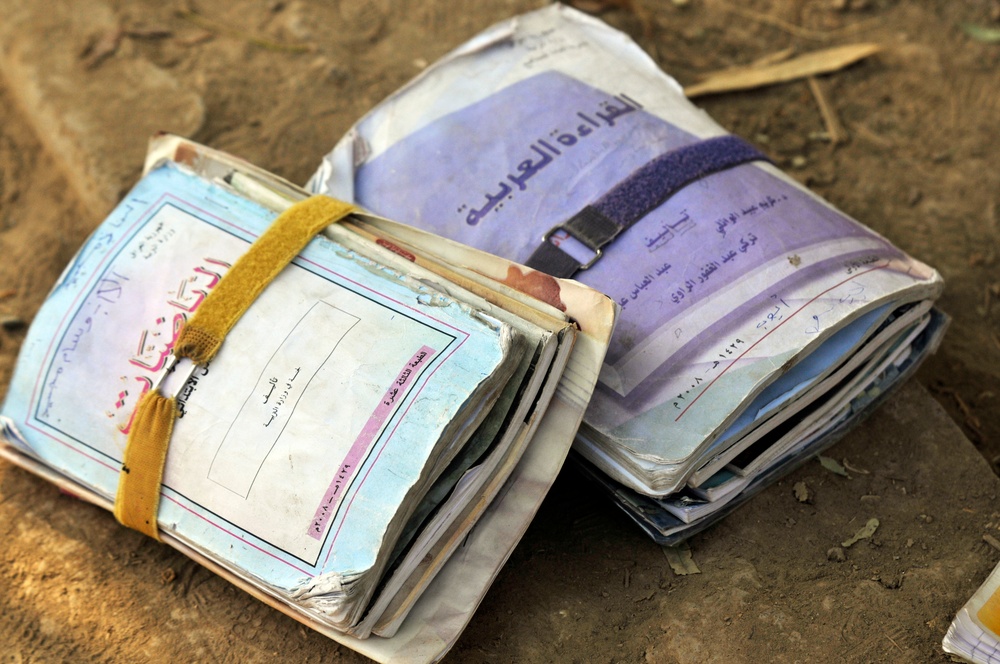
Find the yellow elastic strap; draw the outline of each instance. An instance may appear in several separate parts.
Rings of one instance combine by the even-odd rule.
[[[175,345],[174,352],[178,358],[188,357],[197,364],[205,364],[213,358],[226,335],[261,292],[277,275],[305,246],[315,234],[330,224],[340,220],[354,210],[354,206],[325,196],[314,196],[292,206],[279,216],[272,225],[231,268],[186,324]]]
[[[176,414],[176,403],[174,399],[162,396],[158,391],[148,391],[138,402],[128,437],[119,479],[114,510],[115,517],[120,523],[159,540],[156,516],[158,509],[161,481],[171,434]]]
[[[174,347],[175,358],[191,358],[196,364],[206,364],[215,356],[226,335],[262,291],[320,230],[342,219],[356,209],[352,205],[324,196],[314,196],[291,206],[279,216],[222,278],[185,326]],[[114,513],[120,523],[159,540],[157,518],[161,483],[171,434],[177,411],[175,401],[152,389],[139,400],[128,437],[116,496]]]

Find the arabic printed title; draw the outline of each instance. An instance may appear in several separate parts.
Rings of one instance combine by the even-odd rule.
[[[194,267],[191,274],[181,279],[177,288],[168,292],[166,303],[169,307],[165,315],[158,316],[140,332],[136,349],[128,361],[137,375],[121,377],[122,385],[112,410],[106,411],[107,417],[119,420],[116,426],[121,433],[128,434],[134,418],[134,405],[152,386],[156,376],[166,365],[189,314],[193,313],[222,278],[222,273],[230,267],[230,263],[212,258],[205,258],[201,265]],[[185,404],[196,388],[198,377],[194,375],[178,395],[178,416],[183,417],[185,413]],[[208,367],[202,367],[201,376],[207,375]],[[125,415],[128,419],[122,420]]]
[[[557,129],[550,132],[549,137],[536,140],[528,149],[532,154],[516,166],[516,172],[507,174],[505,179],[499,180],[497,193],[485,193],[486,203],[477,209],[464,203],[457,210],[459,214],[466,213],[465,220],[468,225],[477,225],[490,211],[497,212],[503,207],[504,201],[513,199],[515,191],[527,191],[529,180],[582,140],[596,131],[614,127],[617,119],[644,107],[626,94],[622,93],[598,104],[598,110],[588,112],[578,111],[569,122],[576,125],[575,129],[564,132]]]
[[[56,360],[59,364],[46,384],[45,402],[41,414],[45,419],[50,416],[56,401],[55,395],[67,364],[71,364],[83,340],[92,330],[98,315],[107,316],[109,308],[119,302],[129,281],[129,277],[111,269],[99,278],[87,304],[88,313],[69,335],[70,340],[57,351]],[[138,244],[130,253],[130,258],[150,259],[176,235],[176,229],[161,221],[144,230],[144,234],[137,237]],[[64,280],[65,285],[75,285],[84,272],[92,257],[101,255],[118,237],[110,228],[107,232],[96,234],[74,261]],[[118,219],[108,225],[113,229],[121,228],[136,209],[133,203],[146,203],[139,199],[132,199],[124,204],[125,210]],[[145,330],[141,338],[135,364],[144,369],[150,368],[143,363],[145,356],[144,349],[152,332]],[[156,326],[177,328],[177,334],[184,320],[176,321],[176,316],[157,320]],[[124,385],[116,402],[116,412],[125,406],[130,391]],[[126,434],[132,418],[127,423],[118,425]],[[105,412],[111,418],[115,417],[115,412]],[[142,394],[153,383],[150,379]],[[137,379],[142,384],[146,385],[146,380]]]

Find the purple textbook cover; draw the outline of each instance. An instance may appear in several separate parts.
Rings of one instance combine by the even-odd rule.
[[[680,89],[628,37],[573,9],[555,5],[496,25],[446,56],[365,116],[336,146],[310,181],[309,188],[354,200],[376,212],[549,272],[538,256],[556,254],[585,267],[572,277],[609,295],[622,311],[576,450],[613,478],[644,494],[665,496],[684,485],[717,443],[734,443],[781,408],[753,402],[767,387],[788,399],[822,383],[845,359],[826,342],[839,330],[856,323],[856,337],[867,340],[900,307],[921,303],[916,325],[926,324],[930,303],[943,288],[940,275],[788,178],[747,142],[731,136],[687,100]],[[596,209],[612,239],[599,243],[600,254],[574,223]],[[811,355],[822,368],[803,385],[781,383],[784,370]],[[717,168],[701,167],[733,150],[749,156]],[[648,193],[673,180],[677,184],[660,198]],[[729,429],[742,417],[751,421],[740,432]],[[866,349],[872,357],[885,355],[877,348]]]

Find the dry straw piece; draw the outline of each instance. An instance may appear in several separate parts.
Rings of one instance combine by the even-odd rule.
[[[750,89],[806,78],[839,70],[868,57],[881,50],[881,45],[869,43],[861,43],[836,47],[813,52],[774,64],[759,66],[727,68],[707,75],[702,81],[685,88],[684,92],[690,98],[711,94]]]

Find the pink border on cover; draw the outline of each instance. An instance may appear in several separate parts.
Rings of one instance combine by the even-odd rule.
[[[420,371],[437,352],[424,344],[409,360],[388,388],[352,445],[331,482],[309,526],[307,534],[315,540],[321,540],[327,524],[342,499],[341,490],[349,486],[357,472],[360,461],[368,452],[372,443],[385,423],[396,410],[397,401],[402,401],[408,394]]]

